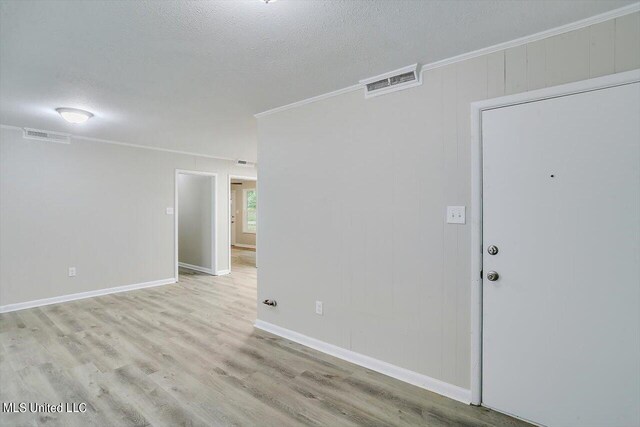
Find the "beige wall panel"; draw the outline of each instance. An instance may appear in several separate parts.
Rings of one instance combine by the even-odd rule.
[[[610,20],[589,27],[590,33],[590,77],[597,77],[614,73],[615,69],[615,20]]]
[[[443,289],[441,310],[442,318],[443,335],[439,348],[441,352],[442,364],[442,377],[455,378],[456,372],[455,357],[451,357],[456,348],[456,325],[457,317],[455,311],[451,310],[456,304],[456,268],[454,260],[457,249],[457,230],[450,227],[443,227],[443,233],[441,242],[433,242],[442,245],[444,258],[443,263],[443,276],[441,285]],[[442,101],[443,117],[443,149],[444,155],[443,160],[444,170],[443,201],[445,205],[456,204],[458,199],[456,180],[458,155],[457,136],[458,132],[457,123],[457,98],[458,68],[457,63],[443,68],[443,97]]]
[[[589,78],[590,68],[590,56],[589,52],[590,40],[590,29],[587,27],[545,39],[546,49],[546,82],[547,86],[554,86],[574,81],[583,80]]]
[[[486,56],[487,60],[487,90],[489,98],[497,97],[505,95],[505,51],[499,51],[494,53],[493,53]]]
[[[621,72],[640,68],[640,12],[639,12],[615,19],[615,72]]]
[[[526,44],[527,54],[527,90],[533,90],[546,87],[546,45],[545,40],[535,42]]]
[[[415,95],[428,100],[418,114],[429,118],[423,122],[424,141],[414,148],[412,144],[403,146],[403,155],[411,159],[409,166],[398,161],[395,169],[401,177],[413,177],[408,185],[399,178],[397,188],[402,190],[402,199],[411,202],[403,204],[407,207],[407,213],[396,216],[397,228],[403,231],[394,238],[394,245],[399,254],[393,258],[402,261],[395,266],[399,274],[393,276],[403,279],[397,282],[398,293],[403,293],[403,299],[397,301],[395,309],[396,316],[407,323],[412,323],[410,319],[402,314],[405,307],[411,305],[418,315],[419,322],[415,322],[410,330],[420,345],[422,356],[418,356],[420,372],[429,372],[429,375],[438,376],[442,375],[442,349],[434,346],[428,347],[428,342],[439,341],[442,333],[443,267],[444,256],[442,244],[443,232],[443,224],[435,222],[422,221],[423,215],[434,216],[439,214],[444,200],[445,185],[444,138],[444,120],[445,112],[442,108],[445,82],[448,88],[452,84],[446,76],[451,69],[442,69],[429,70],[423,75],[429,78]],[[419,247],[424,261],[419,263],[415,262],[415,247]],[[412,303],[412,292],[418,296],[418,304]],[[415,245],[407,245],[406,242],[416,240]],[[451,114],[449,110],[445,113],[450,121]],[[452,141],[452,135],[447,140]]]
[[[457,200],[454,204],[467,206],[469,218],[471,214],[470,208],[471,196],[471,168],[470,127],[462,124],[468,121],[471,113],[470,104],[475,101],[486,99],[488,95],[488,74],[486,57],[478,57],[458,64],[457,103],[457,119],[458,123],[457,142],[458,155],[456,169]],[[445,225],[446,228],[454,228],[457,233],[456,271],[455,269],[456,306],[470,306],[468,287],[470,282],[470,259],[466,254],[471,243],[470,221],[463,225]],[[470,311],[462,311],[457,314],[456,327],[456,347],[454,352],[456,360],[456,372],[455,383],[468,387],[470,359],[470,340],[468,334],[470,319]]]
[[[505,52],[505,95],[522,92],[527,90],[527,52],[526,45],[523,45],[508,49]]]

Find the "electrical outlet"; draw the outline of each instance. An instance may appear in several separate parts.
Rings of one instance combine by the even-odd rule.
[[[68,271],[68,275],[69,277],[73,277],[76,276],[76,268],[74,267],[69,267]]]
[[[174,213],[174,208],[172,207],[167,207],[166,210],[166,214],[169,215],[173,215]]]
[[[447,223],[454,224],[465,224],[466,220],[465,210],[465,206],[447,206],[447,215],[446,219]]]
[[[323,315],[323,305],[322,301],[316,301],[315,306],[315,308],[316,314],[321,315]]]

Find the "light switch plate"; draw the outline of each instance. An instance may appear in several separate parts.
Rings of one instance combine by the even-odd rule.
[[[174,208],[172,207],[167,207],[166,210],[166,214],[169,215],[173,215],[174,213]]]
[[[323,315],[323,305],[322,301],[316,301],[316,314],[321,315]]]
[[[447,223],[452,224],[466,224],[466,206],[447,206],[447,212],[446,217]]]
[[[71,277],[75,277],[76,275],[76,268],[74,267],[69,267],[68,272],[68,276]]]

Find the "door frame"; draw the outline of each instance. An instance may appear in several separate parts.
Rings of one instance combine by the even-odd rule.
[[[211,234],[211,248],[212,254],[211,267],[211,271],[198,270],[213,275],[217,275],[218,269],[217,256],[218,252],[217,247],[217,238],[218,234],[217,229],[217,207],[218,203],[217,198],[218,173],[191,170],[175,169],[174,180],[174,271],[176,283],[179,281],[179,207],[178,199],[179,193],[179,174],[203,176],[212,178],[213,186],[212,184]]]
[[[257,180],[259,179],[255,176],[247,176],[228,174],[228,183],[227,187],[228,191],[228,198],[229,212],[228,216],[229,228],[228,236],[229,258],[229,271],[233,270],[232,269],[231,256],[231,248],[232,244],[231,237],[231,202],[230,204],[231,196],[231,183],[232,179],[247,180],[256,182],[256,190],[258,186]],[[256,267],[257,265],[257,259],[258,237],[258,233],[256,233]],[[236,232],[236,240],[237,238],[237,230]],[[236,204],[237,202],[237,196],[236,198]]]
[[[234,231],[235,225],[236,222],[231,223],[232,218],[233,219],[234,214],[232,211],[230,214],[230,233],[231,237],[230,239],[230,243],[232,246],[236,244],[237,236],[237,231]],[[231,210],[236,209],[237,209],[237,198],[234,192],[230,197],[230,203],[229,205]]]
[[[481,274],[483,268],[482,211],[483,168],[482,161],[483,154],[482,141],[482,112],[488,110],[565,96],[640,82],[640,69],[629,71],[552,87],[485,100],[471,103],[471,216],[471,365],[470,369],[471,377],[471,405],[482,405],[482,358],[483,282]]]

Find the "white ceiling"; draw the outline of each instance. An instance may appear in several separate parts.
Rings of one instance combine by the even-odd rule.
[[[140,1],[41,1],[0,1],[0,123],[70,132],[77,135],[252,160],[256,157],[255,113],[355,84],[359,80],[416,62],[428,63],[545,30],[632,3],[624,0],[590,1],[573,0],[541,1],[322,1],[282,0],[267,5],[258,0],[144,2]],[[96,116],[84,125],[67,125],[53,110],[61,106],[91,110]]]

